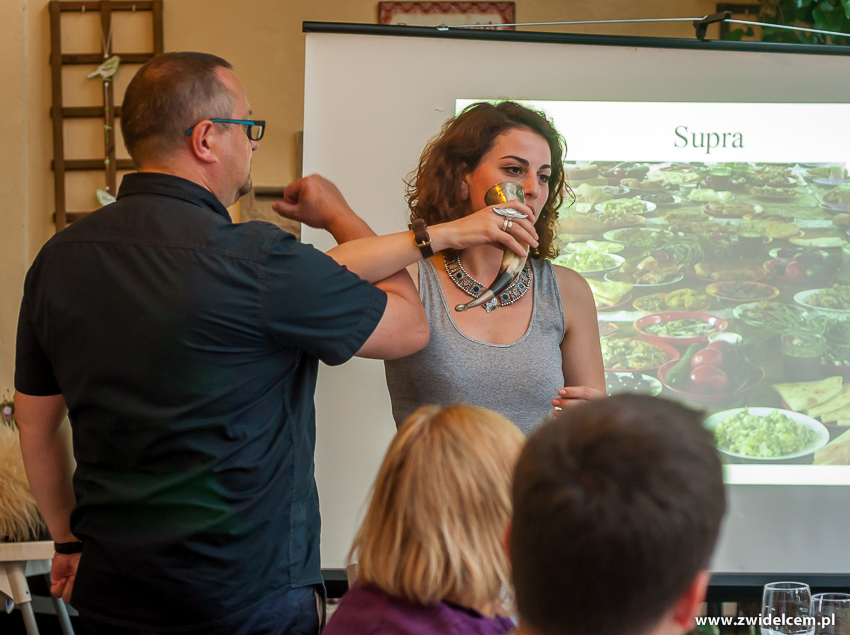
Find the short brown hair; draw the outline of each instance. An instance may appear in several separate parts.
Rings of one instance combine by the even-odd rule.
[[[513,490],[514,512],[510,546],[516,596],[521,620],[543,635],[568,632],[572,635],[624,635],[644,633],[658,623],[709,563],[726,505],[721,462],[710,432],[704,428],[702,414],[670,401],[640,395],[620,395],[572,407],[531,435],[518,462]]]
[[[491,606],[496,612],[502,599],[509,604],[510,596],[502,597],[502,590],[510,588],[510,568],[502,540],[511,514],[510,483],[514,466],[525,438],[518,428],[502,416],[482,408],[457,405],[442,409],[436,406],[423,406],[405,420],[392,442],[380,468],[367,512],[353,544],[349,559],[358,561],[358,584],[375,584],[389,594],[423,605],[431,605],[447,599],[467,607]]]
[[[216,68],[233,68],[226,60],[210,54],[191,52],[174,52],[154,57],[140,68],[127,87],[121,109],[121,128],[125,146],[136,164],[148,157],[180,147],[185,141],[185,131],[203,119],[230,117],[236,102],[235,97],[216,75]]]
[[[551,155],[551,172],[548,198],[535,224],[539,242],[538,248],[531,248],[530,256],[536,258],[553,258],[558,255],[554,243],[557,212],[563,201],[566,184],[563,160],[567,143],[544,114],[511,101],[503,101],[498,103],[481,102],[471,105],[445,123],[441,131],[425,148],[420,158],[418,168],[408,177],[406,198],[412,218],[421,218],[430,224],[454,220],[465,216],[468,210],[461,196],[461,184],[466,174],[474,169],[492,146],[496,138],[512,129],[527,129],[540,135],[547,141]]]

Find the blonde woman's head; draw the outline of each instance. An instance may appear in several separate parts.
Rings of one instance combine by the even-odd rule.
[[[525,437],[509,420],[486,409],[457,405],[442,409],[436,406],[422,406],[403,423],[387,452],[374,485],[371,502],[354,542],[349,559],[358,562],[358,583],[375,585],[392,595],[428,605],[447,600],[490,613],[496,611],[510,586],[510,569],[502,538],[511,514],[511,483],[513,470]]]

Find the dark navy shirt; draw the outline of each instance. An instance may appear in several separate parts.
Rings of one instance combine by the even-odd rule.
[[[361,347],[378,324],[386,305],[386,294],[270,223],[233,224],[215,195],[197,184],[170,175],[138,173],[125,176],[116,202],[89,215],[57,234],[44,246],[27,275],[19,322],[15,384],[19,392],[39,396],[63,394],[69,409],[77,468],[73,479],[76,501],[70,528],[85,544],[73,592],[73,606],[89,617],[125,626],[202,626],[233,615],[288,589],[320,583],[318,495],[314,479],[315,414],[313,400],[319,359],[331,365],[345,362]]]

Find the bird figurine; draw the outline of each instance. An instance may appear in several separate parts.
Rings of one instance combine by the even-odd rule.
[[[109,205],[117,200],[115,196],[108,192],[102,189],[98,188],[96,191],[96,195],[99,202],[101,206]]]
[[[87,75],[87,79],[93,79],[97,77],[101,77],[103,81],[110,81],[113,76],[117,73],[121,62],[120,56],[114,55],[106,60],[93,71]]]

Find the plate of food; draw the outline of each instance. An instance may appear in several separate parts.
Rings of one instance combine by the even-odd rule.
[[[815,248],[820,249],[840,249],[848,242],[843,238],[839,236],[822,235],[818,236],[814,235],[804,235],[793,237],[789,239],[789,243],[799,247]]]
[[[681,346],[689,346],[696,343],[707,342],[709,335],[724,331],[728,328],[728,322],[722,318],[707,313],[687,311],[669,311],[650,315],[637,319],[632,326],[649,342]]]
[[[748,171],[747,177],[748,181],[751,185],[783,187],[788,186],[792,183],[799,184],[794,173],[787,164],[760,164]]]
[[[709,308],[712,302],[710,297],[706,294],[689,288],[685,288],[666,293],[657,293],[641,297],[633,301],[633,308],[648,314],[658,313],[666,311],[703,311]]]
[[[621,282],[615,282],[591,279],[587,279],[588,284],[591,288],[597,310],[602,311],[613,310],[625,305],[632,300],[631,290],[633,285]]]
[[[794,300],[797,304],[820,313],[842,316],[850,316],[850,285],[835,284],[828,288],[812,289],[801,291],[794,295]]]
[[[710,295],[718,299],[732,303],[739,303],[768,300],[773,299],[780,295],[779,289],[770,285],[759,282],[741,281],[721,281],[710,284],[706,288],[706,292]]]
[[[677,196],[664,191],[656,193],[648,193],[650,192],[639,193],[636,197],[636,199],[656,205],[658,207],[670,207],[681,203],[682,199],[678,196]]]
[[[769,202],[791,202],[801,197],[800,191],[793,189],[779,188],[770,186],[763,186],[759,187],[752,187],[749,192],[757,199]]]
[[[782,383],[774,384],[773,388],[780,396],[783,408],[799,412],[813,418],[820,418],[822,423],[829,425],[834,425],[841,421],[845,421],[850,425],[850,384],[844,383],[844,378],[838,375],[833,375],[819,380]]]
[[[666,188],[675,187],[684,184],[695,184],[702,180],[702,176],[694,171],[687,170],[666,169],[668,170],[660,170],[652,173],[647,176],[646,181],[657,183]]]
[[[806,181],[812,182],[816,179],[829,179],[831,171],[831,164],[825,163],[804,163],[800,166],[806,169],[803,176]]]
[[[829,178],[823,177],[825,178],[813,178],[812,182],[820,186],[827,187],[834,187],[844,185],[850,187],[850,179],[837,179]]]
[[[666,362],[679,358],[679,353],[674,347],[662,344],[657,344],[634,338],[606,338],[601,341],[605,371],[640,371],[645,372],[657,369]]]
[[[633,294],[630,292],[622,296],[617,302],[611,303],[604,299],[594,296],[595,304],[597,311],[611,311],[619,309],[628,305],[632,300]]]
[[[820,204],[820,207],[831,212],[846,212],[850,211],[850,205],[846,204],[832,204],[824,202]]]
[[[840,185],[826,193],[823,197],[823,206],[833,211],[850,211],[850,184],[846,185]]]
[[[670,225],[680,222],[712,222],[712,218],[701,209],[689,207],[687,208],[681,208],[677,210],[666,211],[661,214],[662,218]]]
[[[606,200],[610,200],[613,196],[604,190],[604,186],[592,185],[588,183],[583,183],[576,187],[573,191],[576,203],[592,205]]]
[[[801,231],[799,227],[794,222],[773,218],[768,219],[759,219],[746,221],[739,224],[734,227],[736,233],[740,236],[764,236],[773,239],[788,239],[800,235]]]
[[[754,365],[748,371],[742,381],[721,364],[700,364],[694,365],[683,357],[678,360],[666,363],[659,368],[658,377],[665,390],[677,398],[699,405],[718,405],[731,403],[747,394],[764,380],[764,370]],[[707,347],[694,353],[691,358],[700,361],[699,356],[706,355]]]
[[[560,255],[553,260],[553,264],[570,268],[584,275],[589,275],[600,274],[620,268],[626,260],[622,257],[615,254],[606,253],[590,250],[583,250]]]
[[[773,279],[784,284],[810,287],[824,282],[836,274],[842,261],[842,257],[840,253],[832,254],[816,249],[812,249],[798,254],[791,258],[772,258],[764,263],[764,268],[769,272]]]
[[[635,287],[642,288],[649,288],[669,286],[678,283],[684,278],[684,274],[676,270],[660,270],[656,269],[641,272],[635,271],[626,272],[621,270],[605,273],[605,280],[610,281],[623,282],[631,284]]]
[[[625,178],[620,181],[620,185],[628,187],[633,195],[642,192],[648,193],[651,192],[660,192],[664,191],[664,186],[659,182],[642,180],[635,178]]]
[[[695,264],[693,268],[688,269],[688,273],[701,280],[709,282],[724,281],[758,281],[766,277],[768,273],[764,268],[753,265],[743,265],[732,263],[711,263],[702,261]]]
[[[850,430],[845,430],[840,434],[829,442],[826,446],[815,453],[813,465],[841,465],[845,466],[850,465]],[[843,421],[844,426],[850,425],[850,421]]]
[[[794,246],[784,246],[782,247],[776,247],[769,250],[768,254],[771,259],[792,259],[800,255],[815,251],[819,251],[824,258],[829,253],[814,247]]]
[[[787,330],[798,329],[805,325],[809,314],[807,310],[799,306],[775,301],[762,301],[741,304],[732,309],[735,317],[752,326],[770,329],[777,332],[781,332]]]
[[[737,201],[726,202],[718,201],[706,203],[703,208],[706,213],[712,216],[720,218],[740,218],[750,214],[757,214],[763,212],[763,207],[752,203]]]
[[[831,434],[824,425],[813,418],[797,412],[777,408],[759,407],[733,408],[714,414],[706,419],[705,426],[714,433],[718,448],[724,453],[733,457],[758,461],[782,460],[802,457],[817,451],[828,443]]]
[[[734,200],[734,194],[728,191],[717,191],[707,188],[697,188],[689,193],[688,197],[691,201],[700,202],[728,202]]]
[[[604,214],[609,214],[613,212],[633,214],[648,214],[656,211],[656,205],[636,198],[620,198],[598,203],[594,206],[595,210]]]
[[[675,235],[671,232],[663,229],[646,227],[633,227],[631,228],[624,228],[606,231],[602,237],[607,241],[621,243],[627,246],[636,247],[652,247],[667,243]]]
[[[639,225],[645,222],[645,217],[641,215],[615,210],[610,210],[605,212],[595,211],[587,214],[588,217],[595,219],[602,223],[603,231],[616,228]],[[617,199],[620,200],[630,200],[628,199]]]
[[[624,250],[625,246],[621,243],[606,241],[589,240],[581,242],[570,242],[563,245],[562,252],[571,253],[583,251],[592,251],[609,254],[615,254]]]
[[[800,183],[796,177],[784,175],[777,174],[773,175],[766,175],[763,177],[755,176],[748,178],[748,182],[752,185],[757,186],[766,186],[778,189],[799,187]]]
[[[702,236],[727,236],[735,234],[732,227],[709,221],[678,221],[669,225],[669,230],[675,234],[679,235]]]
[[[627,197],[632,195],[630,188],[620,185],[607,185],[605,186],[601,186],[602,192],[609,195],[613,198],[622,198]]]
[[[662,392],[663,387],[660,381],[656,378],[649,375],[638,372],[631,372],[610,371],[605,372],[606,386],[606,391],[608,395],[623,393],[635,393],[648,394],[652,396],[657,396]]]

